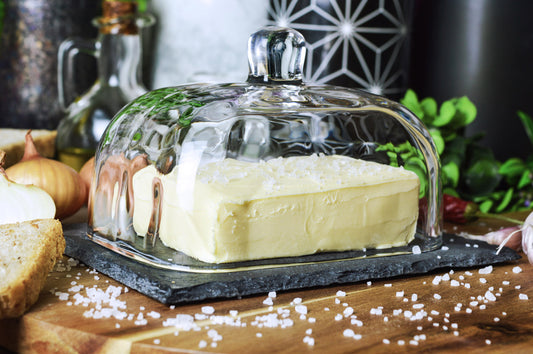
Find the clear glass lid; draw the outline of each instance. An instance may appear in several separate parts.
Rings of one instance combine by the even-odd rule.
[[[249,41],[249,75],[246,83],[184,85],[151,91],[127,104],[109,124],[98,149],[89,207],[89,224],[93,240],[120,253],[157,266],[188,271],[226,271],[312,262],[433,250],[441,245],[440,168],[438,157],[429,133],[417,117],[397,102],[357,90],[342,87],[304,84],[301,78],[305,54],[305,42],[301,34],[291,29],[268,27],[253,34]]]

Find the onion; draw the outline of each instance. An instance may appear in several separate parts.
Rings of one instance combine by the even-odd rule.
[[[7,176],[13,181],[22,184],[32,184],[41,188],[49,194],[54,201],[56,208],[56,218],[61,219],[72,215],[79,210],[86,200],[87,191],[84,183],[79,174],[71,167],[59,161],[45,158],[38,153],[35,147],[30,130],[26,135],[26,142],[24,155],[21,161],[6,170]]]
[[[0,150],[0,224],[6,224],[41,219],[53,218],[56,212],[55,204],[50,195],[40,188],[35,186],[19,184],[9,180],[2,166],[5,154],[6,153]]]
[[[93,177],[94,177],[95,161],[95,157],[94,156],[88,160],[82,167],[79,173],[80,176],[84,183],[86,187],[87,193],[87,198],[85,202],[86,205],[88,198],[91,185]]]

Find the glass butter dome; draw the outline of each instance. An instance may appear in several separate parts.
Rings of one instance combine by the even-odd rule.
[[[291,29],[267,27],[250,36],[248,52],[249,75],[246,83],[185,85],[154,90],[132,101],[117,114],[107,128],[98,148],[89,207],[90,236],[92,240],[129,257],[160,267],[194,272],[236,270],[253,268],[431,251],[441,246],[440,187],[440,169],[435,147],[426,128],[410,111],[394,101],[357,90],[332,86],[308,85],[301,81],[306,44],[301,34]]]

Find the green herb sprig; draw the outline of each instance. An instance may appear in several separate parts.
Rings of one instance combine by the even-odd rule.
[[[481,144],[484,134],[477,134],[467,138],[464,133],[465,128],[474,121],[477,115],[477,110],[475,106],[467,97],[453,98],[442,103],[439,108],[436,101],[432,98],[419,99],[413,90],[408,90],[400,102],[418,116],[427,127],[434,141],[441,160],[443,187],[443,192],[455,196],[478,203],[481,211],[485,213],[491,212],[496,213],[531,209],[533,197],[533,153],[525,160],[518,158],[511,158],[502,163],[495,158],[493,151]],[[518,116],[521,120],[530,141],[533,147],[533,119],[523,111],[518,111]]]

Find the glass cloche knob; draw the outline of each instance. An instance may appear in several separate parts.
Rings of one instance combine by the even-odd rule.
[[[251,35],[248,44],[249,77],[247,81],[250,83],[276,83],[287,84],[285,83],[297,84],[302,82],[302,75],[306,49],[304,37],[298,32],[292,29],[272,26],[268,26],[258,31]]]

